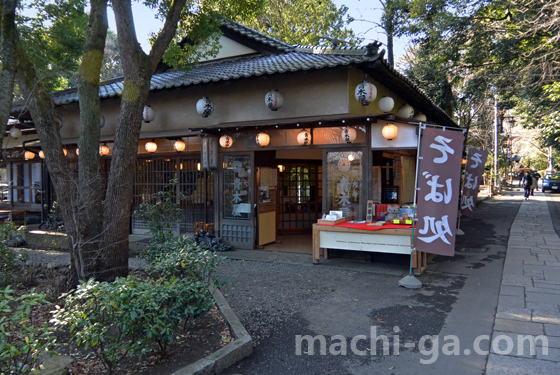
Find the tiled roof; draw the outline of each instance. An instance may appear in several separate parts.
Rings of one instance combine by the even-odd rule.
[[[188,71],[174,70],[170,69],[162,73],[154,74],[151,80],[151,90],[157,90],[175,88],[207,83],[231,80],[278,73],[295,72],[304,70],[330,68],[352,64],[357,64],[370,61],[374,61],[380,56],[368,57],[363,55],[347,55],[319,54],[296,52],[289,52],[271,56],[258,55],[247,57],[239,57],[215,62],[203,63]],[[123,80],[114,80],[100,86],[99,95],[102,99],[114,97],[120,95],[123,89]],[[77,88],[52,93],[55,104],[60,105],[78,102]],[[18,111],[23,109],[23,104],[13,106],[12,111]]]
[[[223,19],[221,25],[227,28],[242,35],[250,38],[259,42],[283,51],[292,51],[294,48],[294,46],[280,41],[250,28],[239,23],[229,20]]]

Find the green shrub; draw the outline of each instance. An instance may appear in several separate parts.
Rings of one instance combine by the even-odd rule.
[[[25,262],[25,256],[21,255],[18,255],[6,246],[5,242],[13,237],[14,233],[17,236],[20,232],[15,223],[10,223],[6,224],[0,224],[0,287],[4,287],[10,285],[14,286],[20,283],[25,278],[27,270],[22,269],[22,266]]]
[[[166,277],[172,277],[191,278],[198,281],[209,281],[212,274],[222,259],[217,254],[203,248],[194,241],[186,236],[182,236],[174,240],[167,242],[165,249],[157,258],[148,264],[148,271]]]
[[[113,283],[89,281],[80,285],[75,291],[65,295],[66,301],[64,308],[57,307],[53,321],[56,325],[68,327],[72,339],[79,348],[90,349],[103,363],[108,372],[112,373],[117,365],[124,357],[137,355],[141,359],[143,355],[151,351],[153,344],[156,344],[161,355],[165,354],[168,344],[174,340],[174,332],[181,323],[199,317],[210,309],[213,303],[205,282],[177,278],[141,281],[133,276],[126,278],[119,278]]]
[[[45,353],[52,355],[56,339],[53,334],[53,328],[46,323],[38,326],[33,323],[30,307],[45,304],[45,295],[33,293],[23,295],[17,298],[13,296],[13,290],[8,287],[3,290],[0,302],[0,374],[27,374],[38,368],[38,358]]]
[[[144,202],[138,206],[138,210],[134,214],[148,225],[149,233],[152,237],[150,243],[144,252],[143,257],[148,260],[153,259],[163,252],[166,243],[174,238],[175,234],[175,228],[182,215],[182,210],[179,202],[185,198],[183,193],[176,194],[176,187],[179,181],[173,178],[169,183],[166,190],[155,193],[151,202]]]

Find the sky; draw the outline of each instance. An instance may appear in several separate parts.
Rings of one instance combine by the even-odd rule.
[[[349,9],[347,13],[356,20],[349,26],[358,37],[364,38],[363,44],[371,43],[374,39],[380,41],[385,47],[386,41],[386,37],[382,30],[377,27],[369,21],[379,22],[381,17],[381,5],[378,0],[333,0],[338,7],[345,4]],[[148,52],[150,46],[148,41],[150,33],[156,33],[161,27],[162,23],[154,17],[152,10],[145,7],[139,2],[132,2],[134,16],[138,40],[145,51]],[[401,40],[395,40],[395,62],[404,54],[406,46],[405,42]],[[116,29],[112,9],[108,11],[109,20],[109,26],[114,32]]]

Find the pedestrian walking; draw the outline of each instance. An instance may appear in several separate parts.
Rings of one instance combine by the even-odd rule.
[[[533,182],[533,179],[531,175],[530,171],[526,171],[522,182],[524,189],[524,194],[525,200],[528,200],[529,196],[530,195]]]
[[[534,195],[534,192],[535,188],[538,192],[538,181],[541,177],[541,176],[536,170],[532,175],[533,182],[531,191],[531,195]]]

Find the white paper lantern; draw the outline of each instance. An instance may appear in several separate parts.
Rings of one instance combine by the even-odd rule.
[[[150,153],[153,153],[157,151],[157,145],[154,141],[150,141],[145,144],[145,150]]]
[[[204,118],[206,118],[213,113],[213,103],[208,97],[204,96],[197,102],[196,107],[197,112]]]
[[[30,160],[34,158],[35,158],[35,153],[34,153],[30,151],[25,151],[24,155],[24,159],[26,160]]]
[[[343,129],[341,135],[343,140],[347,143],[352,143],[356,138],[356,136],[357,134],[355,129],[351,127],[347,127]]]
[[[269,144],[270,140],[270,136],[266,133],[259,133],[256,137],[256,143],[258,146],[265,147]]]
[[[45,157],[44,153],[41,149],[38,154],[41,159],[44,159]],[[76,150],[77,155],[78,154],[78,150]]]
[[[173,146],[176,152],[181,152],[185,150],[186,149],[186,145],[184,141],[180,140],[176,140]]]
[[[10,132],[10,136],[15,139],[16,139],[22,136],[22,131],[14,126],[11,130]]]
[[[100,118],[100,128],[103,128],[105,124],[105,120],[104,116],[101,115]]]
[[[394,107],[394,100],[392,97],[388,96],[384,96],[384,97],[380,99],[379,103],[379,107],[381,111],[386,112],[390,112]]]
[[[382,134],[384,138],[390,141],[394,140],[398,135],[398,127],[392,123],[385,125],[382,129]]]
[[[232,146],[233,140],[229,135],[222,135],[219,140],[220,146],[224,148],[228,148]]]
[[[376,86],[370,83],[366,80],[365,80],[357,86],[355,90],[355,99],[359,102],[364,106],[366,106],[373,102],[377,96],[377,91]]]
[[[99,152],[100,156],[104,156],[109,154],[110,153],[110,149],[109,147],[105,145],[101,145],[99,148]]]
[[[299,145],[306,146],[311,144],[311,142],[312,138],[310,132],[305,129],[303,129],[297,136],[297,141]]]
[[[265,103],[269,109],[273,110],[271,111],[276,111],[283,106],[284,102],[284,98],[283,97],[277,90],[273,89],[265,95]]]
[[[416,114],[413,118],[413,119],[421,122],[425,122],[427,119],[425,115],[421,113]]]
[[[399,109],[397,115],[398,113],[398,116],[406,118],[412,118],[414,115],[414,111],[413,107],[407,104],[403,104]]]
[[[145,123],[149,123],[154,120],[156,113],[154,109],[151,106],[147,105],[146,105],[143,110],[142,118]]]

